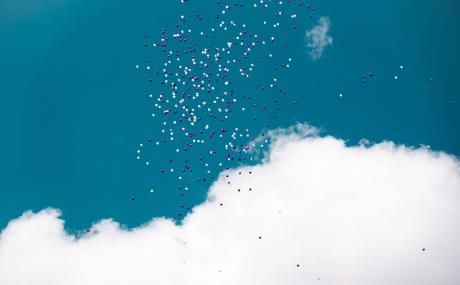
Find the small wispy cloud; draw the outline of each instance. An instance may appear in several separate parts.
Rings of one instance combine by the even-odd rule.
[[[309,49],[309,54],[312,60],[317,60],[321,58],[323,52],[326,47],[333,44],[333,38],[328,34],[331,24],[329,18],[325,17],[321,17],[318,21],[318,24],[314,26],[311,30],[307,30],[305,35],[307,42],[307,46]]]

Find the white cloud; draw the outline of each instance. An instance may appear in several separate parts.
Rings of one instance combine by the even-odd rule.
[[[193,209],[181,225],[176,225],[170,220],[158,217],[139,229],[127,230],[110,220],[102,221],[93,226],[90,233],[77,237],[65,233],[58,211],[50,209],[35,213],[27,213],[10,223],[0,236],[0,285],[29,285],[170,284],[178,285],[189,284],[264,284],[352,284],[357,285],[460,284],[460,162],[451,156],[424,148],[413,149],[386,142],[371,146],[346,146],[343,141],[332,137],[318,137],[311,128],[298,126],[304,135],[280,131],[270,133],[274,142],[265,162],[254,167],[245,167],[222,174],[210,190],[208,200]]]
[[[326,47],[333,44],[333,38],[328,34],[330,27],[330,20],[326,17],[322,17],[318,20],[318,24],[311,29],[312,30],[307,30],[305,34],[307,42],[307,46],[309,49],[309,55],[313,60],[317,60],[321,58],[323,52]]]

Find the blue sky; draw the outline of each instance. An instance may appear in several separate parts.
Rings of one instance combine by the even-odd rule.
[[[0,228],[26,210],[53,207],[61,209],[69,229],[83,229],[102,218],[111,217],[125,225],[134,226],[144,223],[154,216],[176,217],[181,205],[192,206],[204,201],[212,180],[205,183],[192,182],[193,191],[182,200],[178,198],[175,180],[163,177],[135,159],[138,145],[159,134],[162,125],[151,118],[152,105],[147,96],[149,92],[160,92],[160,87],[146,83],[146,75],[135,68],[136,64],[144,65],[147,58],[155,68],[164,62],[163,55],[157,50],[144,48],[144,35],[158,38],[162,28],[173,28],[181,14],[211,16],[219,11],[215,2],[195,0],[185,5],[177,1],[82,1],[44,1],[37,3],[22,1],[0,1],[1,64],[0,69],[0,126],[2,130],[0,172]],[[312,18],[305,17],[301,31],[283,34],[289,49],[277,51],[276,58],[293,57],[292,68],[278,77],[289,92],[289,99],[282,100],[277,121],[262,116],[255,122],[241,118],[233,124],[248,126],[254,136],[258,134],[269,124],[273,127],[286,127],[299,122],[307,122],[322,129],[323,133],[344,139],[352,145],[365,138],[373,142],[388,140],[412,146],[426,145],[456,155],[460,154],[460,136],[456,128],[460,121],[457,67],[459,63],[458,5],[456,1],[423,1],[318,1],[311,4],[316,8]],[[321,16],[328,17],[331,24],[329,32],[334,44],[326,47],[320,59],[312,61],[306,45],[305,31],[314,27]],[[171,157],[161,151],[153,150],[146,155],[153,161],[164,161]],[[248,25],[262,21],[257,14],[247,14],[244,19]],[[266,69],[257,73],[260,78],[271,78],[272,70]],[[254,86],[241,84],[239,89],[251,94]],[[372,72],[373,77],[364,84],[362,76]]]
[[[188,284],[219,285],[337,284],[376,285],[434,284],[459,285],[460,249],[460,135],[458,131],[460,95],[457,67],[460,63],[459,4],[453,0],[364,1],[242,0],[115,1],[91,0],[0,0],[0,283],[4,285]]]

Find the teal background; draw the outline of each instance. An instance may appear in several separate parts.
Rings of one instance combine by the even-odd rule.
[[[182,13],[191,13],[188,9],[212,15],[218,11],[214,1],[192,0],[181,6],[180,1],[62,0],[33,1],[27,0],[0,0],[0,229],[27,209],[39,210],[50,206],[61,209],[69,229],[81,229],[102,218],[110,217],[128,226],[137,226],[156,216],[176,217],[178,201],[171,182],[152,173],[135,159],[137,145],[162,128],[151,121],[151,106],[147,100],[145,78],[133,67],[150,57],[152,67],[163,63],[160,54],[144,48],[144,34],[159,35],[161,27],[171,27]],[[387,139],[413,146],[424,144],[455,155],[460,155],[459,113],[460,95],[458,68],[460,63],[459,2],[452,0],[422,0],[334,1],[314,1],[318,16],[328,16],[332,24],[330,33],[334,39],[333,46],[327,48],[319,61],[312,62],[308,57],[302,37],[294,33],[285,35],[291,44],[286,53],[294,58],[293,71],[282,78],[292,97],[299,102],[299,107],[284,106],[277,122],[269,122],[274,126],[288,126],[297,122],[307,122],[323,129],[324,133],[345,139],[352,145],[362,138],[377,142]],[[197,184],[186,202],[191,206],[204,200],[210,182]],[[241,124],[249,125],[255,134],[264,127],[264,122],[249,122],[241,120]],[[360,77],[370,71],[376,75],[364,85]],[[148,190],[153,184],[160,190],[152,194]],[[157,151],[151,161],[164,159]],[[304,25],[311,28],[316,22],[316,18]],[[251,18],[248,22],[261,19]]]

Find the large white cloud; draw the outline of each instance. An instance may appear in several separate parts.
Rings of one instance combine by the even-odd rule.
[[[328,46],[333,44],[333,38],[328,34],[330,27],[330,22],[329,18],[325,17],[321,17],[318,21],[317,25],[316,25],[310,30],[306,31],[305,35],[307,42],[307,46],[309,49],[309,54],[312,60],[316,60],[320,59],[325,48]]]
[[[158,218],[138,229],[127,230],[110,220],[101,221],[92,227],[91,232],[78,237],[66,234],[58,211],[50,209],[35,213],[27,213],[10,223],[0,236],[0,285],[58,285],[194,284],[264,284],[352,284],[357,285],[460,284],[460,163],[454,157],[424,148],[413,149],[386,142],[371,146],[346,146],[344,142],[333,137],[318,137],[308,128],[300,128],[306,136],[285,132],[270,132],[275,140],[265,162],[255,167],[245,167],[222,174],[210,190],[209,199],[193,209],[180,226],[165,218]]]

